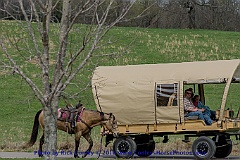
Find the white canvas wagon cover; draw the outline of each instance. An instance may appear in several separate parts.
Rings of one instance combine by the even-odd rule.
[[[120,66],[103,66],[97,67],[93,74],[92,83],[92,89],[96,105],[99,111],[115,113],[114,114],[120,124],[154,124],[157,118],[159,123],[172,123],[179,122],[179,109],[170,110],[172,108],[159,110],[160,114],[156,113],[155,91],[156,83],[177,83],[182,81],[186,83],[218,83],[222,82],[226,79],[230,79],[234,78],[239,80],[240,76],[240,59],[236,59],[234,60],[202,61],[194,62],[173,63],[155,64],[134,65]],[[161,117],[156,118],[159,114]]]

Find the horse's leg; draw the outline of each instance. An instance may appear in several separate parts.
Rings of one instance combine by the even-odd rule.
[[[82,135],[82,132],[77,132],[75,135],[75,147],[74,156],[75,158],[79,158],[78,153],[78,148],[80,143],[80,139]]]
[[[39,157],[43,157],[42,148],[42,146],[44,142],[44,132],[40,139],[39,149],[38,153]]]
[[[93,142],[91,136],[90,137],[90,132],[87,133],[82,136],[87,140],[89,144],[89,148],[85,151],[85,154],[81,157],[83,158],[87,156],[87,154],[89,154],[93,146]]]

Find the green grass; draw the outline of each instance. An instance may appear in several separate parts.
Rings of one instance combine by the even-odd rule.
[[[2,160],[14,160],[12,159],[17,160],[29,160],[30,158],[0,158]],[[71,158],[67,157],[67,158],[58,157],[58,159],[65,160],[63,159],[72,160],[70,159],[74,160],[77,158]],[[30,159],[33,160],[42,160],[45,158],[32,158]],[[95,160],[98,158],[86,158],[89,160]],[[110,158],[105,158],[108,159]]]
[[[2,160],[12,160],[10,159],[19,160],[28,160],[30,158],[0,158]],[[45,158],[31,158],[31,160],[38,160],[43,159]]]
[[[82,89],[87,84],[92,73],[93,66],[97,63],[100,65],[123,65],[140,64],[163,63],[173,63],[187,61],[221,60],[228,59],[240,59],[240,32],[230,32],[207,30],[197,30],[161,29],[125,28],[114,27],[101,42],[103,44],[110,41],[115,42],[105,46],[99,50],[96,50],[96,53],[74,80]],[[37,111],[41,109],[41,105],[32,93],[31,89],[28,86],[18,75],[10,73],[5,70],[0,70],[0,134],[0,150],[8,151],[9,150],[21,150],[20,146],[28,140],[30,136],[34,117]],[[27,32],[13,21],[2,21],[0,27],[1,28],[0,35],[6,35],[9,37],[8,50],[13,56],[29,76],[34,80],[37,85],[41,88],[41,80],[40,69],[36,64],[34,57],[29,61],[28,51],[33,49],[33,44],[30,39],[25,39],[28,37]],[[224,85],[206,85],[206,104],[215,109],[219,108],[223,92]],[[89,87],[79,94],[77,98],[69,100],[72,104],[76,104],[80,99],[87,109],[96,109],[92,96],[91,88]],[[68,54],[77,50],[81,41],[82,33],[79,31],[88,28],[84,25],[76,25],[70,35],[71,47],[68,51]],[[51,66],[53,68],[54,59],[58,42],[58,29],[57,24],[53,24],[51,30],[50,38]],[[227,105],[232,107],[236,111],[239,106],[240,86],[233,84],[230,89],[230,93]],[[61,131],[58,134],[58,141],[59,147],[63,146],[68,138],[73,143],[73,136],[69,136]],[[100,140],[99,131],[99,127],[93,130],[92,135],[99,138],[94,138],[94,150],[98,149]],[[21,49],[16,51],[9,41],[14,40],[19,39],[18,45]],[[66,91],[67,95],[80,89],[71,84]],[[108,53],[111,52],[119,52],[119,55],[99,57],[99,55]],[[6,61],[6,58],[3,53],[2,49],[0,49],[0,59]],[[82,149],[86,148],[86,142],[82,140]],[[36,150],[38,146],[37,144],[28,151]],[[60,107],[65,105],[61,99]],[[38,37],[39,44],[41,39]],[[83,55],[87,54],[84,51]]]

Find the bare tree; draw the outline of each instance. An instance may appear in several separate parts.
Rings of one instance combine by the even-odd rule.
[[[151,8],[141,17],[133,20],[132,23],[126,23],[121,25],[128,26],[152,27],[159,28],[190,28],[195,29],[199,28],[203,29],[207,29],[228,30],[239,31],[240,25],[239,9],[240,1],[238,0],[153,0],[145,1],[147,0],[142,0],[133,7],[135,7],[132,14],[140,12],[147,7]]]
[[[117,18],[109,20],[108,16],[114,2],[114,0],[85,0],[81,1],[61,0],[18,0],[16,1],[5,1],[4,7],[0,11],[15,21],[3,21],[6,25],[1,32],[0,42],[3,54],[0,60],[0,68],[19,75],[31,88],[34,94],[40,102],[44,111],[45,125],[46,123],[44,132],[45,138],[44,142],[45,146],[44,150],[49,152],[49,155],[45,155],[45,159],[54,159],[56,158],[52,151],[56,151],[57,133],[57,111],[60,99],[66,89],[78,74],[101,47],[107,45],[111,41],[103,43],[102,40],[111,28],[124,18],[127,13],[135,2],[127,3],[118,14]],[[91,19],[91,23],[88,25],[74,26],[77,18],[87,14]],[[62,6],[62,10],[56,12],[61,12],[60,23],[50,23],[56,19],[52,16],[60,2]],[[21,11],[24,21],[22,21],[15,15],[15,11],[9,12],[8,7],[18,8],[17,12]],[[73,39],[71,33],[73,30],[79,34],[79,39]],[[29,67],[24,63],[30,63],[30,67],[35,69],[35,76],[29,72]],[[59,36],[58,43],[52,42]],[[14,29],[16,34],[10,34]],[[41,81],[38,80],[41,76]],[[73,85],[78,86],[78,84]]]

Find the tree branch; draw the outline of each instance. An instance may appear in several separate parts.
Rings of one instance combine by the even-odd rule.
[[[36,97],[37,96],[39,100],[42,104],[45,104],[45,102],[42,98],[43,94],[42,93],[36,85],[32,82],[30,78],[27,77],[16,63],[12,58],[8,52],[5,46],[3,41],[1,39],[0,42],[1,46],[7,57],[12,64],[14,66],[3,66],[5,67],[13,69],[13,72],[18,74],[26,81],[33,91]]]
[[[39,64],[42,69],[44,66],[43,59],[42,61],[41,55],[41,51],[40,53],[39,49],[35,35],[30,21],[29,22],[28,15],[27,16],[26,12],[23,6],[22,0],[18,0],[19,3],[23,14],[27,23],[28,27],[28,30],[31,37],[33,41],[36,53],[39,60],[40,64]]]

